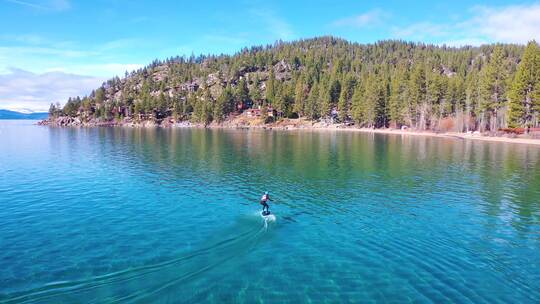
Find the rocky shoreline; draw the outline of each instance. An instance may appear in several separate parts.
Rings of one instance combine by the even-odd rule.
[[[91,119],[87,121],[83,121],[76,117],[65,116],[61,116],[56,118],[51,118],[44,120],[38,122],[38,125],[44,126],[63,127],[109,127],[120,126],[143,127],[191,127],[197,125],[187,121],[176,121],[172,118],[164,119],[160,121],[152,120],[137,121],[132,119],[127,118],[119,120],[119,119],[108,120],[98,119]]]
[[[512,143],[532,145],[540,146],[540,136],[536,135],[536,137],[517,136],[510,134],[482,134],[478,132],[458,133],[460,132],[445,132],[423,131],[408,129],[383,129],[363,128],[342,124],[335,124],[320,122],[314,122],[306,119],[286,120],[266,124],[261,121],[244,121],[232,120],[219,123],[213,122],[207,125],[185,121],[177,121],[171,117],[163,119],[159,121],[151,120],[139,121],[127,118],[122,120],[110,120],[92,119],[84,122],[75,117],[62,116],[52,119],[48,119],[38,122],[38,125],[56,127],[130,127],[191,128],[243,129],[277,130],[338,131],[390,134],[408,136],[423,136],[449,138],[457,139]]]

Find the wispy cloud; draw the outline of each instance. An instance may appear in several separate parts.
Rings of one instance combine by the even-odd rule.
[[[344,18],[334,21],[331,25],[338,27],[343,27],[362,28],[369,27],[381,24],[384,20],[388,18],[389,14],[379,9],[376,9],[354,16]]]
[[[10,68],[6,74],[0,74],[0,108],[7,109],[16,109],[25,108],[36,111],[46,111],[51,102],[59,102],[64,103],[69,97],[86,95],[99,86],[106,78],[84,76],[60,72],[51,72],[39,74],[26,71],[20,69]]]
[[[65,58],[76,58],[92,56],[98,53],[95,51],[86,51],[71,49],[66,49],[53,47],[31,46],[15,46],[11,47],[0,47],[0,61],[3,57],[9,60],[9,57],[14,55],[21,56],[25,55],[28,56],[41,56],[46,55],[51,56],[59,56]]]
[[[129,72],[136,70],[144,66],[142,64],[132,63],[104,63],[102,64],[70,64],[62,66],[54,67],[50,68],[47,72],[54,72],[69,73],[72,71],[76,71],[82,75],[110,75],[108,78],[115,76],[123,76],[126,71]]]
[[[112,40],[98,46],[98,49],[103,50],[123,49],[127,48],[136,47],[141,44],[144,43],[143,39],[135,38],[124,38],[120,39]]]
[[[14,35],[12,34],[2,34],[4,35],[0,35],[0,41],[8,41],[25,44],[31,45],[35,45],[44,44],[47,40],[43,37],[39,35],[31,34]]]
[[[41,73],[52,71],[59,71],[76,74],[109,77],[117,75],[123,75],[125,71],[129,71],[139,68],[142,64],[135,62],[118,63],[118,54],[129,54],[136,46],[141,44],[141,40],[136,38],[126,38],[113,40],[85,48],[70,41],[56,41],[34,35],[0,35],[0,73],[9,71],[8,67],[15,67]],[[124,61],[126,57],[120,56]]]
[[[449,35],[451,29],[449,25],[443,24],[437,24],[429,22],[419,22],[403,27],[397,27],[397,26],[393,28],[393,35],[400,37],[405,37],[409,39],[419,40],[423,40],[428,38],[437,37],[441,37]]]
[[[296,37],[291,25],[284,19],[280,17],[270,10],[252,9],[251,13],[255,19],[260,21],[264,23],[266,29],[273,37],[271,38],[277,39],[288,40],[293,39]]]
[[[54,11],[63,11],[71,8],[71,3],[67,0],[12,0],[5,0],[3,1],[22,6],[33,9],[41,10]]]
[[[6,0],[4,1],[8,2],[24,6],[36,9],[44,9],[46,8],[38,4],[26,1],[16,0]]]
[[[540,3],[529,5],[515,5],[503,7],[491,7],[479,6],[472,9],[475,17],[461,25],[465,28],[472,31],[476,28],[480,35],[484,35],[496,41],[501,41],[515,43],[525,43],[532,39],[540,40]]]
[[[469,17],[460,21],[453,23],[436,23],[424,21],[400,27],[394,26],[392,29],[392,36],[396,38],[419,41],[426,40],[434,41],[440,44],[445,44],[453,46],[476,45],[493,42],[519,43],[523,44],[533,39],[540,40],[540,4],[532,4],[530,5],[514,5],[497,7],[479,6],[472,7],[469,11]]]

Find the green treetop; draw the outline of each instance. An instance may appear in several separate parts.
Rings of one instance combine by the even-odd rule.
[[[519,63],[517,71],[508,93],[509,105],[509,125],[515,127],[521,125],[527,126],[531,124],[534,115],[538,115],[534,109],[537,108],[538,101],[534,100],[534,95],[533,93],[538,85],[540,65],[540,52],[538,44],[534,41],[528,43],[523,54],[521,62]]]

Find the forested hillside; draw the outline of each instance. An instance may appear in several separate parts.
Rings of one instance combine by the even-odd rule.
[[[167,117],[207,124],[212,121],[221,122],[251,107],[260,108],[264,114],[270,106],[276,113],[272,119],[306,117],[315,120],[327,120],[332,114],[335,121],[352,122],[361,127],[399,127],[404,125],[417,129],[468,131],[473,130],[486,131],[509,127],[534,127],[540,124],[540,48],[534,40],[526,46],[503,44],[456,48],[398,41],[384,41],[373,44],[359,44],[332,37],[323,37],[291,42],[278,42],[270,46],[261,46],[243,49],[234,55],[178,57],[152,63],[144,68],[106,82],[88,96],[71,98],[63,108],[58,105],[51,105],[50,115],[54,116],[67,115],[82,120],[161,120]]]

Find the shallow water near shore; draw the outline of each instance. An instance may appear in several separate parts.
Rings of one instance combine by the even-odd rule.
[[[467,141],[456,139],[347,132],[125,128],[53,128],[37,126],[28,121],[0,121],[0,303],[224,303],[381,302],[529,303],[540,302],[540,148],[536,146]],[[269,204],[276,220],[267,223],[260,215],[259,197],[267,189],[274,201]]]

